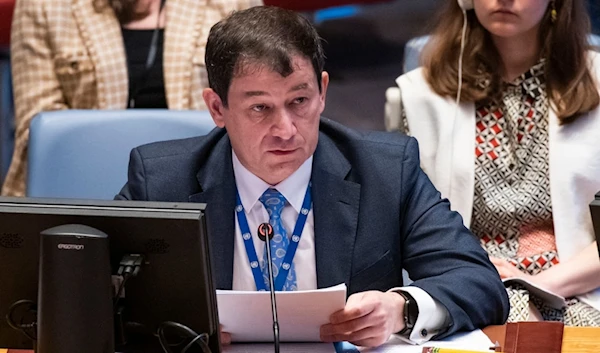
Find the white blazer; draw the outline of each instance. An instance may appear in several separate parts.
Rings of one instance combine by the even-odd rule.
[[[475,105],[471,103],[463,103],[457,106],[454,99],[440,97],[431,90],[420,68],[400,76],[397,80],[411,135],[418,139],[421,158],[421,166],[444,197],[449,199],[453,209],[462,215],[465,226],[469,227],[472,215],[474,191],[475,139]],[[600,107],[568,125],[560,126],[553,110],[549,112],[549,169],[554,228],[559,259],[564,261],[572,257],[595,240],[589,205],[596,192],[600,191]],[[577,298],[600,310],[600,288]],[[590,64],[600,86],[600,54],[590,51]]]

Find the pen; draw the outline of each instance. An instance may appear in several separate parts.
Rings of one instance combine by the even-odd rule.
[[[470,350],[456,349],[450,348],[430,347],[423,347],[422,352],[423,353],[489,353],[489,351],[476,351]]]

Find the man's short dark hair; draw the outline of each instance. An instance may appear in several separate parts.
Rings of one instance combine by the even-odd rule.
[[[292,65],[292,55],[299,55],[308,58],[311,62],[316,75],[319,89],[321,91],[321,75],[324,64],[324,55],[321,40],[316,30],[308,20],[296,12],[276,7],[258,6],[241,11],[235,12],[212,27],[207,42],[205,59],[210,87],[218,94],[225,107],[228,103],[227,95],[233,77],[244,69],[245,64],[260,63],[286,77],[295,71]]]

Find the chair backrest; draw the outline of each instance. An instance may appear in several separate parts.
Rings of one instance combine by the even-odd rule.
[[[404,73],[411,71],[421,66],[420,63],[420,58],[422,50],[429,40],[430,36],[426,34],[426,36],[415,37],[410,40],[405,44],[404,55],[404,60],[403,69]]]
[[[403,69],[404,73],[408,72],[419,67],[420,65],[420,57],[423,49],[429,40],[430,36],[427,35],[425,36],[416,37],[408,41],[405,46],[404,53],[404,62]],[[589,43],[593,46],[596,51],[600,51],[600,35],[590,34],[588,38]]]
[[[112,199],[120,190],[127,180],[127,171],[130,151],[137,146],[151,142],[203,135],[213,129],[215,125],[208,111],[136,110],[66,110],[40,113],[31,121],[28,158],[27,196],[34,197],[76,198],[83,199]]]
[[[594,48],[596,51],[600,51],[600,35],[592,34],[590,35],[589,36],[589,41],[590,45],[594,46]]]
[[[11,68],[8,56],[3,56],[0,53],[0,181],[3,181],[9,167],[13,152],[14,144],[14,132],[15,128],[14,123],[14,106],[12,90]]]

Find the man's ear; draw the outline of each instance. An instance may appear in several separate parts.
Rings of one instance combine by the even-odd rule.
[[[327,90],[329,82],[329,76],[327,72],[323,70],[321,77],[321,88],[320,97],[322,108],[323,111],[324,109],[326,100]]]
[[[205,88],[202,93],[203,98],[208,109],[216,125],[221,128],[225,127],[224,112],[225,107],[224,107],[221,99],[217,93],[213,89],[209,88]]]

